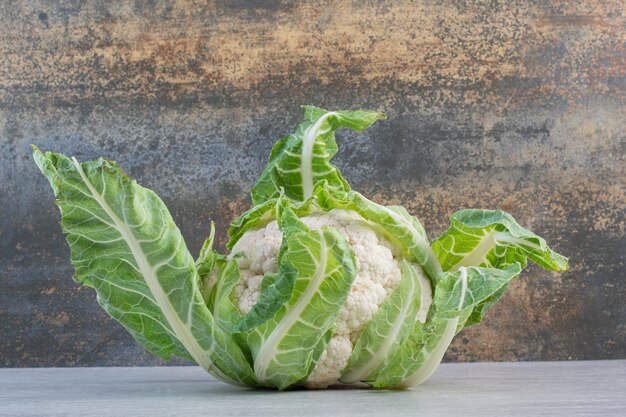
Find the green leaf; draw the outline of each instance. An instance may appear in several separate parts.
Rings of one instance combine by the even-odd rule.
[[[452,215],[450,228],[434,241],[432,245],[444,271],[456,270],[463,266],[505,267],[518,262],[525,268],[527,257],[548,270],[562,271],[568,269],[568,259],[548,248],[545,240],[519,225],[512,216],[505,212],[488,210],[469,209],[458,211]]]
[[[213,316],[217,324],[228,333],[235,333],[238,323],[241,319],[242,315],[231,299],[233,290],[240,280],[240,273],[237,260],[238,256],[234,256],[226,262],[224,266],[220,269],[216,284],[212,293]]]
[[[279,215],[285,248],[281,262],[287,263],[295,271],[296,277],[289,301],[283,305],[273,318],[253,329],[246,337],[254,358],[254,369],[258,380],[263,384],[284,389],[296,383],[303,382],[312,370],[332,336],[335,326],[335,322],[346,299],[356,274],[356,261],[351,248],[344,238],[333,228],[325,226],[317,230],[311,230],[301,222],[290,207],[283,207]]]
[[[476,307],[469,313],[467,318],[460,320],[460,324],[464,327],[469,327],[474,325],[480,323],[487,312],[492,306],[496,304],[499,300],[505,293],[508,288],[508,284],[503,286],[496,292],[482,302],[476,305]]]
[[[434,241],[432,246],[441,264],[444,271],[449,270],[453,271],[463,266],[479,266],[501,268],[517,263],[525,267],[529,258],[545,268],[551,270],[561,271],[568,269],[568,262],[566,258],[551,250],[547,245],[544,239],[521,227],[508,212],[498,211],[469,209],[457,212],[452,216],[450,228]],[[484,315],[505,293],[507,287],[503,287],[468,314],[468,319],[462,323],[466,327],[479,323]]]
[[[363,331],[354,347],[349,363],[341,378],[341,382],[348,383],[372,380],[371,374],[376,374],[381,367],[388,366],[394,349],[402,344],[409,336],[421,309],[428,310],[432,297],[430,284],[427,278],[406,261],[402,261],[402,281],[385,300],[379,309]],[[420,321],[425,321],[425,315]]]
[[[397,214],[401,220],[400,221],[411,226],[407,227],[412,233],[416,233],[421,236],[424,240],[428,241],[427,235],[423,226],[418,219],[414,216],[410,215],[404,207],[400,206],[383,206],[387,209]]]
[[[76,280],[96,290],[98,303],[115,319],[125,326],[137,341],[149,351],[166,359],[173,355],[192,360],[215,376],[227,382],[242,385],[255,385],[256,381],[250,365],[234,341],[216,325],[200,294],[198,271],[181,235],[166,207],[156,194],[133,181],[113,162],[102,159],[82,163],[59,154],[48,152],[44,154],[34,147],[34,159],[54,190],[62,216],[61,224],[71,250],[71,261],[74,266]]]
[[[417,322],[410,337],[400,347],[389,362],[387,369],[383,369],[371,384],[375,387],[392,386],[407,388],[421,383],[431,375],[439,364],[453,338],[461,328],[460,321],[479,305],[497,293],[521,272],[521,266],[517,263],[505,269],[474,267],[462,267],[457,271],[444,273],[441,280],[435,290],[429,318],[425,324]]]
[[[214,286],[217,280],[217,268],[220,268],[226,261],[226,257],[213,250],[213,245],[215,233],[215,227],[214,222],[211,222],[210,236],[205,241],[200,251],[199,257],[196,261],[196,267],[198,274],[200,286],[200,290],[204,300],[211,311],[213,306],[209,304],[210,297]]]
[[[309,106],[304,106],[306,121],[299,125],[295,133],[286,136],[278,141],[272,149],[267,166],[254,186],[251,191],[252,199],[255,206],[277,197],[280,193],[280,189],[284,188],[284,195],[293,201],[303,201],[311,197],[314,188],[317,183],[323,180],[327,181],[330,185],[346,191],[350,189],[348,184],[338,171],[337,167],[330,163],[331,158],[337,153],[337,146],[333,132],[343,126],[361,132],[367,128],[377,120],[381,120],[386,118],[385,114],[369,111],[329,111]]]
[[[315,190],[315,196],[320,206],[326,211],[336,208],[350,209],[356,212],[369,222],[370,226],[380,234],[385,236],[392,241],[398,243],[406,249],[406,254],[412,257],[423,269],[431,281],[433,287],[438,282],[441,268],[421,225],[417,219],[396,206],[388,207],[374,203],[355,191],[343,192],[322,182]]]
[[[269,273],[264,276],[259,298],[251,310],[242,317],[237,324],[236,331],[241,332],[246,332],[256,327],[270,319],[277,313],[281,306],[287,302],[291,296],[297,273],[283,255],[287,247],[284,239],[277,259],[279,266],[279,274]],[[315,199],[309,199],[304,202],[293,203],[282,194],[278,198],[270,200],[248,211],[234,222],[229,231],[231,239],[228,245],[232,248],[242,235],[250,229],[261,227],[274,220],[279,212],[284,213],[287,206],[289,210],[283,217],[294,215],[288,223],[281,219],[283,228],[301,224],[297,219],[310,214],[319,208],[316,203]]]
[[[288,301],[291,296],[295,282],[296,272],[289,263],[279,262],[280,266],[278,274],[269,272],[264,277],[262,283],[258,301],[254,305],[251,310],[242,317],[237,324],[236,332],[246,332],[259,326],[276,315],[282,306]]]
[[[521,267],[518,262],[504,269],[477,267],[463,267],[457,271],[444,273],[440,282],[435,291],[433,303],[438,318],[451,319],[459,316],[460,312],[470,307],[474,307],[498,292],[502,288],[507,286],[509,282],[521,272]]]
[[[274,213],[278,218],[283,237],[277,260],[279,268],[278,274],[267,274],[262,281],[261,290],[258,301],[246,315],[240,321],[238,327],[240,331],[248,331],[259,326],[275,316],[288,301],[292,297],[295,284],[298,277],[298,272],[287,255],[289,247],[288,242],[289,237],[299,233],[308,233],[309,229],[299,220],[299,216],[294,210],[294,206],[282,194],[275,202]],[[308,207],[310,203],[304,203]],[[305,212],[310,211],[306,207]]]
[[[226,246],[230,251],[239,239],[249,230],[263,227],[272,221],[276,219],[275,208],[277,202],[277,198],[275,198],[254,206],[245,212],[234,221],[231,224],[228,233],[230,238]]]
[[[447,349],[449,342],[454,335],[454,325],[458,320],[451,320],[429,319],[426,324],[416,325],[406,340],[393,352],[387,365],[368,377],[367,383],[374,388],[410,387],[408,379],[419,371],[424,371],[427,366],[432,368],[431,373],[439,364],[438,360],[427,360],[431,356],[427,354],[441,348],[443,353]]]
[[[210,235],[205,241],[200,251],[199,257],[196,261],[196,268],[198,272],[198,275],[202,278],[208,275],[213,269],[219,256],[213,249],[214,238],[215,234],[215,226],[214,222],[211,222],[210,229]]]
[[[231,224],[228,232],[230,237],[227,248],[231,250],[244,233],[249,230],[261,228],[277,218],[276,213],[277,205],[281,199],[283,200],[287,199],[279,194],[279,197],[266,201],[259,205],[253,207],[245,212]],[[319,209],[315,199],[312,198],[302,202],[292,202],[290,207],[296,213],[298,217],[306,216]]]

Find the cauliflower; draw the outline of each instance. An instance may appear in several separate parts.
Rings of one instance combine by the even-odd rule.
[[[325,225],[334,227],[348,242],[354,252],[357,267],[356,276],[336,323],[335,333],[307,380],[307,386],[311,388],[324,388],[337,382],[347,365],[354,346],[363,329],[377,311],[385,299],[398,284],[401,278],[402,248],[374,230],[362,216],[352,210],[334,209],[328,212],[315,212],[299,219],[314,231]],[[278,272],[277,258],[282,239],[282,234],[275,219],[262,228],[248,231],[237,241],[232,250],[233,254],[243,252],[245,256],[238,258],[241,279],[234,290],[237,307],[243,313],[248,313],[259,298],[264,273]],[[419,306],[418,320],[424,321],[432,300],[430,290],[425,298],[426,302]],[[419,264],[409,261],[418,273],[423,288],[430,289],[430,285]]]
[[[376,388],[406,388],[420,384],[434,372],[456,332],[478,323],[530,259],[549,270],[567,270],[568,260],[549,248],[545,240],[519,225],[510,215],[499,210],[469,209],[453,213],[449,229],[431,243],[419,221],[402,207],[379,205],[353,190],[330,159],[338,152],[333,132],[343,126],[360,132],[387,116],[374,111],[330,111],[305,105],[305,119],[292,134],[286,135],[273,146],[267,165],[250,191],[253,205],[230,225],[229,256],[213,250],[214,224],[197,260],[193,259],[165,204],[155,194],[129,178],[114,162],[102,159],[81,163],[64,155],[33,149],[35,161],[50,183],[57,198],[77,280],[96,290],[100,305],[149,351],[165,359],[175,355],[195,362],[216,378],[233,385],[285,389],[301,386],[323,388],[336,383],[363,383]]]

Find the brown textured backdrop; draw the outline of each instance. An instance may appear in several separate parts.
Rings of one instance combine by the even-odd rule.
[[[247,192],[265,163],[271,144],[301,121],[300,103],[334,108],[371,108],[387,112],[390,118],[362,135],[340,133],[340,153],[335,160],[353,186],[376,201],[403,205],[420,218],[433,237],[446,228],[450,213],[464,207],[503,208],[571,259],[571,272],[558,275],[531,266],[481,325],[459,334],[447,356],[448,361],[552,360],[626,358],[625,206],[626,102],[626,21],[623,1],[496,1],[311,3],[266,1],[222,1],[207,6],[191,1],[6,1],[0,13],[0,366],[145,365],[163,362],[142,351],[96,304],[93,292],[75,285],[51,190],[31,160],[28,143],[87,159],[102,155],[116,160],[140,183],[155,190],[168,204],[192,251],[197,251],[214,219],[223,246],[227,224],[250,204]]]

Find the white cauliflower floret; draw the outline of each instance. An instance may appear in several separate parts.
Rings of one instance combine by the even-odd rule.
[[[322,354],[315,367],[309,376],[307,382],[308,388],[325,388],[329,385],[336,382],[347,365],[353,349],[353,344],[347,336],[335,333]]]
[[[323,388],[337,382],[348,363],[353,347],[364,328],[401,279],[402,249],[386,238],[380,235],[355,211],[335,209],[328,212],[317,212],[302,218],[302,222],[312,229],[317,229],[325,225],[333,226],[350,244],[355,254],[357,271],[351,290],[336,322],[336,331],[308,379],[307,386],[311,388]],[[241,279],[235,290],[235,296],[238,308],[243,313],[248,313],[259,298],[262,280],[265,273],[278,271],[277,258],[283,236],[276,221],[272,221],[262,228],[246,232],[233,247],[232,253],[243,252],[247,255],[238,259],[241,275]],[[425,283],[420,265],[412,263]],[[428,306],[423,306],[422,316],[426,313]]]

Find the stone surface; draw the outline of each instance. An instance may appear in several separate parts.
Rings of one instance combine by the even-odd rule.
[[[228,223],[251,204],[247,192],[261,171],[274,140],[291,131],[302,118],[300,103],[335,108],[371,108],[387,112],[390,118],[363,134],[340,133],[336,162],[353,187],[380,203],[402,204],[420,218],[433,238],[447,227],[449,214],[466,207],[503,208],[571,259],[571,271],[558,275],[530,266],[481,325],[459,334],[445,358],[449,361],[598,359],[626,358],[626,288],[624,284],[626,149],[626,22],[622,1],[480,1],[328,3],[222,1],[211,3],[184,1],[82,2],[76,1],[11,1],[0,7],[0,334],[0,366],[149,365],[163,362],[142,351],[96,304],[94,293],[75,284],[52,193],[30,157],[29,143],[85,159],[106,156],[117,161],[142,184],[155,190],[169,206],[194,254],[209,231],[210,219],[217,222],[219,244],[223,247]]]
[[[113,409],[116,416],[249,416],[394,416],[424,415],[433,417],[446,416],[534,416],[567,417],[582,416],[623,417],[626,413],[626,361],[582,361],[564,362],[443,364],[427,382],[411,390],[385,390],[339,389],[320,391],[288,391],[280,393],[270,390],[243,389],[226,385],[212,379],[198,367],[50,369],[0,369],[0,417],[14,417],[40,416],[85,417],[110,416]]]

